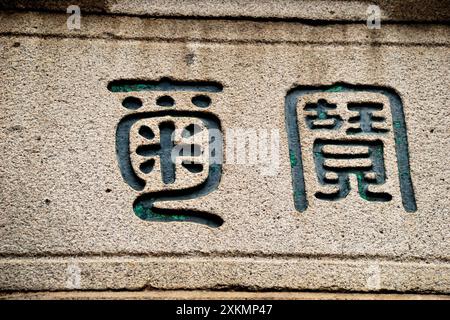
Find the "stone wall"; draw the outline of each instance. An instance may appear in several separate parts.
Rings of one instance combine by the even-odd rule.
[[[449,124],[450,6],[447,1],[247,1],[154,1],[132,0],[128,1],[78,1],[81,17],[66,12],[70,1],[0,1],[0,75],[3,86],[0,95],[0,290],[10,291],[195,289],[208,290],[289,290],[420,293],[450,293]],[[366,11],[372,3],[381,8],[379,29],[366,21],[374,13]],[[172,146],[186,148],[171,161]]]

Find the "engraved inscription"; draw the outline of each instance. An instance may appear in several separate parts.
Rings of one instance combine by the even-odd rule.
[[[344,84],[331,86],[315,87],[299,87],[290,91],[286,98],[286,116],[295,206],[300,211],[306,210],[311,201],[337,201],[347,198],[353,187],[361,198],[370,202],[388,202],[399,196],[406,211],[412,212],[417,209],[410,174],[406,127],[401,99],[394,90],[369,86],[355,86]]]
[[[220,181],[222,169],[220,159],[222,144],[220,121],[210,110],[222,89],[221,84],[210,82],[186,82],[163,79],[159,81],[119,80],[110,82],[108,89],[116,94],[123,106],[130,111],[119,122],[116,132],[116,149],[120,170],[123,178],[139,195],[133,205],[134,213],[142,219],[148,221],[186,221],[199,223],[214,227],[222,226],[223,220],[213,213],[190,209],[171,209],[160,207],[157,203],[192,199],[206,195],[216,189]]]

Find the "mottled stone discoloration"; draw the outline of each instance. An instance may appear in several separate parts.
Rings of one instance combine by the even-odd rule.
[[[0,17],[0,76],[3,84],[0,99],[0,290],[21,290],[190,289],[243,288],[251,290],[294,290],[430,292],[449,293],[450,217],[448,198],[450,175],[448,164],[449,154],[449,27],[442,24],[414,25],[386,24],[379,30],[368,30],[364,24],[311,25],[286,21],[264,21],[173,19],[159,19],[127,16],[83,15],[81,31],[67,31],[65,13],[2,13]],[[149,222],[138,218],[131,208],[137,193],[122,178],[118,164],[115,143],[117,125],[123,117],[135,111],[123,107],[117,93],[108,90],[109,81],[120,79],[160,80],[165,77],[181,81],[217,81],[224,87],[212,111],[219,119],[226,138],[228,128],[278,129],[280,138],[280,164],[276,175],[262,175],[259,167],[224,163],[218,188],[199,198],[160,203],[160,207],[172,210],[189,209],[214,213],[223,219],[223,225],[216,228],[189,222]],[[405,212],[397,198],[395,204],[369,202],[354,191],[342,202],[319,202],[302,213],[294,207],[291,169],[301,160],[289,152],[284,99],[289,90],[302,85],[322,86],[343,83],[391,88],[401,96],[408,136],[410,169],[417,203],[417,212]],[[388,191],[398,198],[397,182]]]

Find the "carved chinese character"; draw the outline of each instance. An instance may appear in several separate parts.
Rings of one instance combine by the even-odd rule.
[[[295,206],[300,211],[305,211],[311,201],[334,201],[346,199],[353,187],[361,198],[370,202],[388,202],[400,198],[406,211],[416,211],[416,206],[410,174],[406,128],[401,100],[393,90],[366,86],[341,85],[325,87],[300,87],[290,91],[286,98],[287,127],[288,131]]]
[[[122,177],[132,188],[140,193],[133,205],[135,214],[143,220],[152,221],[187,221],[200,223],[215,227],[220,226],[223,222],[221,218],[211,213],[192,209],[172,209],[156,206],[156,202],[165,202],[187,200],[203,196],[213,191],[218,186],[221,175],[221,154],[222,144],[219,119],[210,111],[222,88],[221,84],[205,82],[180,82],[164,79],[160,81],[120,80],[111,82],[108,87],[110,91],[116,92],[124,107],[130,111],[118,124],[116,134],[116,150]]]

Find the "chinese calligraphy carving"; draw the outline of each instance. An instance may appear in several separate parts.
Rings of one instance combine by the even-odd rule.
[[[143,220],[152,221],[187,221],[201,223],[216,228],[224,222],[221,218],[211,213],[195,210],[162,208],[154,204],[158,202],[192,199],[206,195],[215,189],[219,183],[221,175],[221,161],[217,157],[222,146],[220,134],[220,121],[213,113],[199,110],[209,108],[223,87],[219,83],[179,82],[164,79],[160,81],[132,81],[121,80],[111,82],[108,87],[110,91],[118,93],[124,107],[132,111],[119,122],[116,133],[116,150],[120,169],[124,180],[134,189],[140,193],[133,205],[135,214]]]
[[[406,129],[402,104],[399,96],[392,90],[367,86],[338,85],[319,87],[299,87],[290,91],[286,98],[286,116],[294,193],[294,200],[297,210],[304,211],[308,207],[308,203],[314,199],[329,201],[341,200],[347,197],[352,188],[351,179],[355,178],[357,192],[360,197],[368,201],[381,202],[391,201],[395,195],[391,194],[393,190],[400,189],[402,203],[406,211],[411,212],[417,210],[410,175]],[[314,195],[308,198],[308,192]]]

